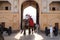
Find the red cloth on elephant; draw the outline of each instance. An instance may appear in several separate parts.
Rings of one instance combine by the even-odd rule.
[[[29,18],[29,25],[30,27],[34,27],[34,23],[32,18]]]

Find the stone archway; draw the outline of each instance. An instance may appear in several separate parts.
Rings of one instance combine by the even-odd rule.
[[[36,17],[36,23],[39,24],[39,7],[37,2],[33,1],[26,1],[22,3],[21,8],[21,25],[22,25],[23,13],[23,11],[26,7],[31,6],[35,8],[36,8],[37,13],[35,14],[37,14]],[[21,27],[22,29],[22,26]]]

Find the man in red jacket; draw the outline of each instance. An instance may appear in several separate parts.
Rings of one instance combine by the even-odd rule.
[[[32,18],[31,17],[30,15],[29,18],[29,34],[31,34],[30,28],[31,30],[32,28],[32,35],[33,33],[34,27],[34,23]]]

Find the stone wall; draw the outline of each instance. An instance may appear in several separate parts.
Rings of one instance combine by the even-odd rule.
[[[18,13],[13,13],[10,11],[0,10],[0,23],[3,22],[5,22],[5,26],[7,29],[10,25],[11,26],[13,30],[19,30],[20,29],[19,18],[19,13],[17,12]]]
[[[43,30],[45,30],[46,25],[48,28],[50,24],[51,25],[54,27],[55,23],[59,23],[59,31],[60,29],[60,12],[58,11],[52,12],[54,11],[47,13],[43,13],[42,11],[41,17],[40,21],[41,19],[41,23],[40,27],[41,25],[40,29]]]

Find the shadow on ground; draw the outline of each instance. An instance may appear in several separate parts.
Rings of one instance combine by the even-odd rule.
[[[23,35],[25,36],[21,36],[19,40],[34,40],[35,36],[33,35]]]

